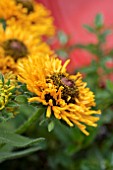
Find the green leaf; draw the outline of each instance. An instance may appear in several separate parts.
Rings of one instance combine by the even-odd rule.
[[[51,132],[54,128],[54,122],[52,120],[48,125],[48,131]]]
[[[47,118],[43,118],[39,123],[39,126],[42,126],[47,120]]]
[[[3,83],[4,85],[4,77],[0,72],[0,79]]]
[[[86,50],[93,54],[98,55],[100,54],[100,50],[99,52],[97,44],[95,44],[89,43],[91,44],[84,45],[80,44],[76,44],[75,48],[78,48]]]
[[[4,117],[0,117],[0,123],[3,122],[7,121],[6,120]]]
[[[103,36],[105,36],[105,37],[113,32],[110,30],[106,30],[103,32]]]
[[[58,55],[59,56],[63,58],[67,58],[69,54],[64,50],[62,49],[58,49],[60,50],[56,50],[56,52]]]
[[[101,14],[97,14],[95,18],[95,22],[94,20],[96,28],[98,29],[102,27],[104,23],[103,15]]]
[[[106,56],[102,58],[100,64],[100,66],[104,69],[106,73],[109,73],[113,71],[113,68],[109,68],[107,65],[108,61],[110,63],[111,62],[112,64],[112,57],[110,56]]]
[[[29,117],[27,121],[25,121],[25,123],[20,126],[16,131],[16,133],[20,134],[24,132],[34,123],[39,119],[40,115],[44,113],[45,112],[45,108],[44,107],[42,108],[38,108],[36,112],[30,117]]]
[[[39,144],[38,146],[29,148],[27,149],[21,150],[23,151],[11,152],[0,152],[0,161],[3,161],[7,159],[14,159],[19,158],[23,156],[25,156],[32,153],[42,149],[45,147],[43,145]]]
[[[9,86],[11,82],[10,83],[10,79],[9,78],[6,84]]]
[[[80,151],[80,150],[82,146],[83,145],[77,144],[79,145],[75,147],[75,143],[70,145],[69,145],[66,150],[66,153],[68,153],[68,155],[72,155],[77,152]]]
[[[84,24],[83,27],[88,31],[91,33],[95,33],[95,29],[92,27],[88,25]]]
[[[18,104],[12,101],[10,101],[9,103],[8,101],[7,107],[18,107]]]
[[[98,66],[97,67],[97,63],[94,62],[96,61],[92,61],[91,65],[89,67],[85,67],[81,68],[81,72],[83,73],[90,74],[95,74],[97,70]]]
[[[0,125],[2,121],[4,123],[12,118],[14,118],[14,116],[12,112],[13,111],[7,110],[5,107],[0,113]]]
[[[11,146],[20,147],[25,147],[33,144],[38,143],[44,140],[44,138],[31,139],[26,137],[24,137],[20,135],[10,132],[4,129],[0,129],[0,144],[10,144]]]
[[[0,18],[0,24],[2,24],[4,31],[6,28],[6,21],[2,18]]]
[[[108,91],[112,94],[113,94],[113,82],[112,82],[109,80],[107,80],[106,83],[106,87]]]
[[[102,33],[98,35],[98,40],[99,38],[100,43],[102,43],[106,42],[106,39],[107,35],[108,35],[112,32],[109,30],[107,30]]]
[[[59,31],[58,34],[58,38],[61,44],[63,45],[67,43],[69,38],[63,31]]]
[[[16,97],[15,100],[19,103],[27,103],[28,100],[26,96],[22,95],[20,95]]]

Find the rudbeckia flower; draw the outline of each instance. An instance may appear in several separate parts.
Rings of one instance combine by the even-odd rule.
[[[27,11],[20,6],[17,6],[16,2],[13,0],[0,0],[0,19],[4,20],[6,23],[7,24],[8,24],[12,25],[17,23],[18,22],[20,23],[23,19],[24,15],[26,12]]]
[[[49,36],[53,36],[55,33],[55,27],[53,21],[54,21],[50,11],[40,3],[36,3],[36,1],[34,0],[14,0],[18,6],[22,7],[22,9],[26,10],[26,15],[24,19],[22,24],[27,25],[25,26],[30,26],[30,29],[33,31],[37,32],[37,36],[38,35],[44,36],[42,35]],[[26,19],[27,17],[27,21]]]
[[[47,106],[46,118],[50,118],[53,114],[57,119],[65,121],[68,125],[72,127],[72,126],[77,125],[81,131],[87,135],[89,135],[89,134],[86,129],[86,125],[92,126],[96,127],[98,125],[96,123],[99,119],[99,117],[93,115],[96,114],[101,114],[100,110],[96,111],[92,110],[92,106],[95,106],[94,95],[92,91],[87,87],[87,83],[83,82],[82,79],[82,74],[78,73],[74,75],[70,75],[66,70],[66,66],[68,65],[69,61],[68,59],[62,66],[61,60],[53,56],[54,57],[49,57],[48,55],[36,54],[38,55],[29,56],[28,59],[24,59],[20,62],[18,66],[19,72],[19,80],[22,82],[27,84],[27,88],[32,92],[36,94],[36,96],[29,99],[29,102],[37,101],[42,103],[42,104]]]
[[[18,60],[24,57],[28,57],[26,56],[31,55],[38,53],[37,52],[47,53],[51,54],[54,52],[52,51],[51,51],[49,46],[45,43],[40,40],[40,39],[36,37],[35,33],[32,33],[28,30],[20,27],[14,26],[9,26],[4,30],[2,26],[0,28],[0,55],[3,57],[0,57],[1,62],[3,60],[4,60],[0,66],[1,71],[4,72],[8,69],[14,71],[15,67],[16,69],[16,64]],[[3,70],[1,69],[4,68]]]
[[[1,0],[0,3],[0,19],[6,23],[6,25],[17,25],[22,27],[27,27],[29,30],[34,31],[37,33],[37,36],[53,36],[55,32],[55,27],[53,22],[53,18],[51,15],[50,11],[40,3],[37,3],[33,0]]]

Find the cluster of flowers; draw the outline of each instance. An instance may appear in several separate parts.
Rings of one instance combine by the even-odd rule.
[[[46,117],[49,118],[53,114],[57,119],[65,121],[69,126],[77,125],[81,131],[87,135],[89,134],[86,129],[86,125],[97,127],[96,121],[100,118],[92,115],[96,114],[100,114],[100,110],[96,111],[91,109],[93,105],[95,107],[94,95],[87,86],[87,83],[82,82],[82,76],[79,72],[75,75],[71,75],[66,71],[66,67],[70,60],[67,60],[62,66],[62,61],[56,56],[55,52],[51,50],[50,46],[44,41],[45,37],[53,36],[55,32],[55,28],[53,23],[53,19],[50,14],[50,12],[43,5],[32,0],[2,0],[0,3],[0,22],[1,20],[0,29],[0,70],[3,74],[7,73],[11,71],[18,77],[18,81],[26,84],[29,91],[36,95],[35,97],[29,98],[29,102],[37,101],[42,103],[43,105],[47,106]],[[3,90],[3,85],[0,85],[0,91]],[[4,102],[2,108],[8,103]],[[1,91],[0,97],[3,93]],[[9,89],[12,87],[8,87]]]
[[[16,72],[16,66],[19,59],[26,57],[29,55],[35,54],[38,52],[36,51],[51,54],[53,53],[48,45],[43,41],[43,37],[53,36],[55,32],[55,28],[53,23],[53,19],[50,14],[50,10],[49,12],[42,4],[38,3],[37,3],[33,0],[3,0],[1,1],[0,2],[0,20],[2,24],[0,26],[0,70],[4,73],[8,71],[9,70],[13,70],[11,71]]]

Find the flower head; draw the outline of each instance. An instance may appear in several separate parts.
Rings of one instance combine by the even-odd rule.
[[[31,30],[36,32],[38,36],[44,36],[42,35],[49,36],[53,36],[55,33],[55,27],[53,21],[53,17],[51,16],[51,12],[45,7],[40,3],[38,3],[34,0],[15,0],[15,1],[17,5],[22,7],[22,9],[26,10],[25,17],[24,17],[22,25],[30,26],[30,28]],[[27,21],[26,19],[27,17]]]
[[[32,56],[27,59],[24,59],[22,63],[21,61],[18,66],[20,75],[19,80],[27,84],[28,89],[32,92],[36,94],[36,97],[33,97],[29,99],[30,102],[35,101],[41,102],[42,104],[47,106],[47,110],[46,115],[48,118],[53,114],[57,119],[64,120],[69,126],[73,126],[75,124],[79,127],[81,131],[87,135],[89,134],[86,130],[86,125],[92,126],[96,127],[98,125],[96,123],[99,118],[95,116],[94,118],[93,114],[100,114],[100,111],[96,111],[91,109],[92,106],[95,106],[94,95],[92,91],[87,87],[86,88],[87,83],[82,82],[82,76],[79,72],[75,75],[71,75],[66,72],[66,67],[69,62],[69,60],[66,61],[62,67],[62,65],[61,61],[57,58],[53,57],[49,57],[48,55],[42,56],[41,54],[37,54],[39,55]]]
[[[0,68],[3,73],[6,72],[8,71],[6,70],[11,70],[15,72],[16,66],[17,61],[22,58],[25,57],[27,57],[28,54],[32,55],[37,53],[38,52],[47,53],[52,54],[53,53],[50,49],[50,48],[47,44],[43,42],[38,38],[36,37],[35,33],[30,34],[32,33],[30,31],[26,29],[22,29],[21,27],[13,26],[6,26],[8,27],[4,30],[2,26],[0,28],[0,55],[3,57],[0,57],[1,62],[3,59],[3,63],[0,66]]]
[[[35,31],[38,37],[39,36],[53,36],[55,32],[55,27],[53,23],[53,18],[51,15],[50,11],[46,9],[47,8],[42,5],[43,4],[37,3],[33,0],[0,0],[0,19],[4,20],[5,24],[9,26],[14,25],[21,26],[22,28],[26,27],[30,30],[34,32]]]
[[[9,24],[12,25],[18,23],[16,22],[20,23],[23,19],[25,12],[26,14],[25,8],[24,10],[21,6],[17,6],[14,0],[1,0],[0,3],[0,19],[4,19],[9,26]]]

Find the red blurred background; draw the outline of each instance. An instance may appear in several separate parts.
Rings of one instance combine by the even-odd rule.
[[[55,25],[61,30],[62,30],[71,35],[72,44],[73,43],[84,43],[95,42],[95,37],[91,34],[90,34],[84,29],[83,28],[83,24],[92,24],[95,16],[96,16],[97,13],[102,13],[104,17],[106,27],[112,28],[113,24],[113,0],[37,0],[37,2],[40,2],[44,4],[47,8],[51,10],[52,14],[55,19]],[[90,63],[91,59],[93,56],[84,51],[79,49],[80,50],[75,50],[70,56],[71,60],[70,67],[70,71],[72,71],[76,68],[80,67],[84,65],[88,65]],[[113,47],[113,35],[112,34],[108,37],[108,41],[107,46],[109,48]]]

